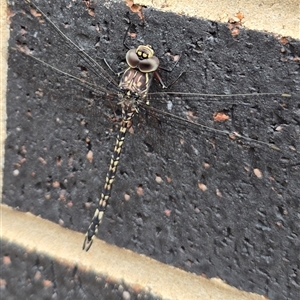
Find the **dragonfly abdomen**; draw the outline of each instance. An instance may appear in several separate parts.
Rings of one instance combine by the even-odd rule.
[[[99,202],[98,207],[95,212],[86,234],[83,246],[83,249],[87,249],[85,250],[88,251],[92,244],[94,236],[97,234],[99,225],[101,224],[106,207],[109,199],[111,195],[112,186],[115,179],[117,168],[120,158],[127,130],[131,125],[131,121],[134,115],[134,112],[128,112],[122,121],[122,125],[121,126],[116,140],[114,150],[111,159],[108,172],[105,181],[104,189]]]

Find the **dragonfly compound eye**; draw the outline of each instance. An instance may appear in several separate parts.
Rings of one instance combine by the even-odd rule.
[[[137,54],[136,53],[136,49],[130,49],[126,54],[126,61],[129,66],[129,67],[134,68],[138,67],[138,66],[140,62],[140,60]]]
[[[152,57],[148,59],[141,60],[138,67],[141,72],[146,73],[153,72],[157,70],[159,66],[159,61],[157,57],[155,56]]]
[[[138,68],[141,72],[146,73],[153,72],[157,70],[159,66],[159,61],[157,57],[152,55],[155,53],[152,49],[147,46],[140,46],[136,49],[132,49],[127,52],[126,57],[126,61],[130,68]]]

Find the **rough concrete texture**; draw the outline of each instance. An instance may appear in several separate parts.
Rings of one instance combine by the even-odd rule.
[[[271,0],[264,1],[258,0],[247,1],[247,0],[234,1],[226,0],[219,1],[215,0],[211,1],[206,1],[166,0],[143,0],[138,2],[139,4],[151,7],[155,7],[163,11],[171,11],[180,14],[198,17],[225,23],[229,20],[236,21],[242,20],[243,26],[249,29],[274,33],[279,35],[292,37],[298,39],[300,38],[300,21],[299,17],[300,13],[300,4],[298,0],[273,1]]]
[[[130,294],[130,299],[216,299],[229,300],[233,299],[250,300],[264,299],[257,295],[246,292],[242,292],[235,288],[229,286],[219,279],[210,279],[183,271],[156,261],[148,257],[96,240],[93,246],[99,251],[82,252],[79,246],[82,242],[83,235],[63,228],[56,224],[31,215],[18,212],[13,215],[18,217],[16,221],[11,222],[12,208],[3,207],[3,229],[10,232],[9,238],[2,245],[2,255],[1,273],[3,278],[6,282],[3,286],[3,295],[6,300],[9,295],[19,299],[21,293],[26,294],[26,300],[32,296],[36,297],[40,294],[47,296],[55,295],[60,299],[129,299],[125,297]],[[22,225],[26,230],[19,231]],[[13,244],[17,240],[17,245]]]
[[[259,142],[225,135],[174,119],[150,110],[148,114],[142,110],[134,122],[132,131],[128,135],[108,209],[98,235],[100,239],[186,271],[184,278],[190,272],[209,277],[218,277],[237,288],[267,296],[271,299],[296,299],[299,294],[299,179],[299,41],[244,29],[239,22],[225,24],[159,12],[149,8],[143,10],[143,22],[123,4],[113,3],[103,5],[99,2],[88,9],[85,3],[62,1],[58,4],[39,1],[40,5],[55,22],[77,43],[99,62],[105,57],[114,70],[122,70],[126,50],[122,42],[130,18],[135,32],[125,42],[131,46],[146,43],[152,44],[163,67],[170,68],[174,63],[173,58],[182,57],[173,72],[160,72],[165,82],[172,82],[181,72],[186,71],[170,88],[168,92],[234,93],[291,92],[290,99],[281,96],[213,98],[166,95],[150,95],[152,107],[196,121],[219,130],[236,132]],[[46,219],[72,230],[84,233],[89,223],[102,188],[119,122],[114,122],[120,114],[117,109],[113,115],[113,103],[105,105],[105,99],[95,97],[16,49],[30,50],[33,55],[67,72],[84,76],[103,87],[103,82],[91,73],[83,61],[77,61],[74,51],[66,49],[47,23],[25,4],[17,4],[11,7],[10,20],[11,29],[8,92],[8,115],[3,202],[14,208],[42,217],[41,230],[48,236]],[[104,246],[95,242],[89,253],[81,252],[82,233],[73,244],[65,230],[53,229],[52,234],[57,235],[59,242],[52,238],[57,257],[62,256],[60,245],[73,248],[63,253],[71,256],[78,252],[93,264]],[[101,108],[91,110],[82,104],[86,99],[94,99]],[[205,290],[217,299],[218,291],[197,282]],[[48,241],[35,247],[45,255]],[[258,141],[275,144],[281,151],[277,151]],[[151,92],[162,91],[158,83],[154,82]],[[19,224],[20,236],[31,239]],[[11,244],[19,239],[10,239],[8,230],[5,235]],[[168,110],[166,102],[172,100],[172,109]],[[100,274],[104,271],[100,266],[94,271]],[[10,212],[10,220],[19,217]],[[114,246],[106,252],[114,254]],[[126,283],[127,271],[122,278]],[[148,271],[145,263],[144,276]],[[170,281],[169,289],[175,281]]]

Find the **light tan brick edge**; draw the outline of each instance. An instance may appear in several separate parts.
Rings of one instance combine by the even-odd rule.
[[[241,24],[246,28],[261,31],[278,34],[282,36],[288,36],[296,39],[300,39],[300,4],[299,0],[287,0],[279,1],[265,0],[267,1],[257,0],[248,1],[246,0],[235,1],[225,0],[213,0],[209,1],[199,0],[195,1],[179,0],[142,0],[134,2],[141,4],[139,5],[151,6],[163,11],[171,11],[175,13],[212,20],[218,22],[227,23],[230,19],[234,21],[238,17],[242,17]]]
[[[28,252],[33,252],[51,257],[58,262],[70,266],[76,265],[82,270],[87,272],[92,271],[97,274],[103,274],[117,281],[121,280],[130,285],[143,287],[146,291],[150,291],[156,295],[160,296],[164,299],[190,299],[200,300],[213,299],[231,300],[235,299],[244,300],[266,299],[262,296],[240,291],[224,283],[218,279],[208,279],[186,272],[165,264],[156,261],[143,255],[140,255],[128,250],[119,248],[96,239],[92,248],[89,252],[81,251],[84,234],[71,231],[49,221],[40,218],[28,213],[24,213],[16,211],[7,206],[1,205],[2,219],[2,228],[3,232],[2,239],[10,243],[14,243],[23,248]]]
[[[0,3],[0,190],[1,194],[0,198],[0,202],[2,202],[2,189],[3,179],[4,157],[4,146],[6,135],[6,93],[7,71],[7,43],[9,35],[9,31],[7,21],[7,8],[6,1],[1,0]]]

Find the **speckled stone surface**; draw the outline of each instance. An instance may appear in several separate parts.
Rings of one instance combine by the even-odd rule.
[[[237,25],[224,24],[145,9],[143,23],[124,4],[94,5],[92,16],[81,1],[71,4],[65,1],[44,5],[38,4],[68,35],[96,59],[105,58],[115,71],[121,69],[126,50],[122,42],[130,19],[134,25],[136,37],[126,42],[133,46],[143,43],[152,45],[165,68],[172,65],[172,56],[181,55],[180,62],[172,73],[161,72],[165,82],[171,82],[182,71],[186,71],[169,90],[173,92],[198,92],[208,94],[270,92],[289,92],[293,96],[238,97],[209,101],[204,97],[193,99],[172,96],[173,107],[171,112],[183,117],[187,114],[195,116],[205,125],[276,144],[282,151],[276,151],[266,146],[240,139],[233,140],[224,135],[176,122],[165,121],[162,116],[158,122],[142,114],[135,120],[132,133],[128,135],[108,209],[98,235],[101,239],[182,269],[209,277],[217,277],[240,289],[265,295],[272,299],[296,299],[299,292],[299,161],[299,61],[300,51],[299,42],[291,39],[279,39],[270,34],[246,30]],[[71,54],[65,55],[58,46],[50,56],[48,51],[57,43],[46,22],[42,22],[32,14],[26,4],[12,6],[8,90],[8,119],[4,179],[3,202],[22,211],[28,211],[73,230],[85,232],[90,221],[105,178],[118,124],[110,120],[113,111],[107,106],[101,110],[86,114],[76,96],[85,97],[75,86],[27,56],[13,49],[17,46],[27,47],[40,58],[70,72],[86,72]],[[220,111],[230,117],[227,122],[214,122],[213,114]],[[154,99],[150,105],[167,111],[167,105]],[[159,84],[154,82],[151,92],[161,91]],[[94,158],[90,161],[87,156],[91,151]]]

